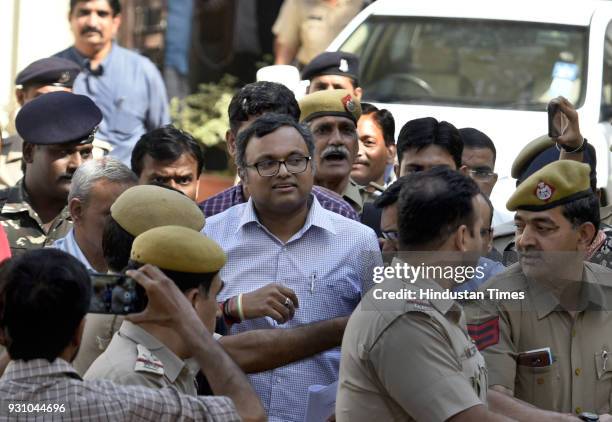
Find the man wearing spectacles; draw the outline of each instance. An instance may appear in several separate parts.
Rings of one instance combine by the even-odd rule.
[[[323,208],[312,193],[316,164],[313,158],[315,148],[311,133],[288,116],[269,113],[260,117],[238,134],[235,157],[242,182],[250,194],[249,201],[208,218],[203,232],[221,245],[229,259],[220,274],[226,286],[219,296],[220,301],[250,292],[271,283],[279,283],[293,290],[299,302],[293,318],[281,325],[286,329],[317,321],[350,315],[371,283],[374,266],[383,266],[376,237],[370,228]],[[315,384],[327,385],[337,380],[340,354],[337,348],[286,366],[249,376],[272,421],[303,421],[308,387]],[[266,328],[277,328],[280,324],[268,317],[233,323],[231,334]],[[293,308],[296,304],[287,298],[278,305]]]
[[[494,171],[496,159],[496,149],[492,140],[485,133],[473,128],[463,128],[459,130],[464,146],[462,154],[462,164],[466,167],[467,173],[476,183],[484,194],[489,198],[499,176]],[[492,226],[496,226],[503,223],[504,219],[503,215],[494,209],[493,214]]]
[[[468,175],[474,180],[484,194],[489,198],[499,176],[494,171],[496,156],[496,150],[493,142],[485,133],[473,128],[463,128],[459,130],[464,147],[462,154],[462,164],[466,166],[468,171]]]
[[[453,290],[462,291],[474,291],[489,278],[505,269],[502,264],[486,257],[492,251],[492,235],[493,231],[491,227],[493,207],[490,201],[481,191],[475,198],[478,213],[482,219],[482,224],[479,230],[481,239],[480,257],[478,263],[482,270],[482,277],[475,276],[470,280],[456,286]],[[411,180],[409,176],[402,176],[391,185],[375,200],[374,205],[381,210],[381,229],[382,237],[379,241],[382,252],[390,253],[399,251],[399,239],[398,204],[401,191]],[[421,225],[427,226],[427,222],[431,224],[439,224],[439,221],[429,220]]]
[[[374,206],[381,210],[380,226],[382,237],[379,241],[382,252],[396,252],[399,250],[398,213],[398,201],[401,189],[406,183],[408,176],[403,176],[390,185],[374,202]]]

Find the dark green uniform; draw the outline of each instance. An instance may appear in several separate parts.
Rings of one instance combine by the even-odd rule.
[[[0,191],[0,223],[6,232],[13,257],[31,249],[41,248],[51,244],[58,239],[66,236],[72,225],[68,209],[64,208],[51,224],[49,230],[45,231],[42,220],[32,207],[22,179],[13,187]]]

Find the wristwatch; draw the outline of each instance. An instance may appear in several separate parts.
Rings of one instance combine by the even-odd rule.
[[[596,414],[589,412],[582,412],[584,413],[580,413],[578,416],[581,420],[591,422],[598,422],[599,420],[599,416]]]

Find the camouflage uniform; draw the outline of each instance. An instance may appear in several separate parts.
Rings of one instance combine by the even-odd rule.
[[[30,249],[42,248],[51,244],[56,240],[67,235],[72,226],[72,222],[67,208],[64,208],[51,224],[47,232],[43,227],[43,223],[31,204],[22,179],[13,187],[0,191],[0,224],[4,229],[7,235],[12,254],[16,256]]]
[[[0,150],[0,188],[3,189],[13,186],[23,177],[23,173],[21,169],[22,159],[22,150],[23,140],[18,134],[5,139]]]

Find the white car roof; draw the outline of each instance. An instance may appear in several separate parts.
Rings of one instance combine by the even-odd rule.
[[[588,26],[595,10],[600,7],[610,7],[610,1],[599,0],[530,0],[495,1],[469,0],[465,1],[449,0],[430,0],[426,1],[406,0],[378,0],[367,10],[374,15],[407,16],[421,16],[482,19],[540,22],[584,26]]]

